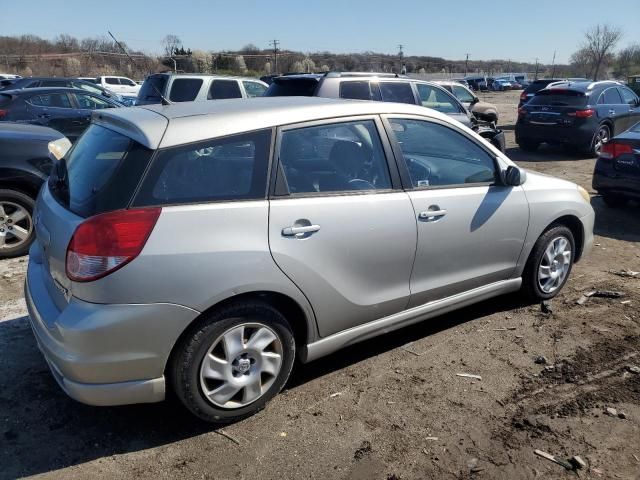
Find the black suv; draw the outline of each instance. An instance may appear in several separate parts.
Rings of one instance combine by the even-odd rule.
[[[640,100],[634,92],[620,83],[611,81],[598,82],[561,82],[555,83],[541,90],[528,102],[518,109],[518,118],[515,130],[516,141],[523,150],[535,150],[542,143],[561,144],[594,156],[598,155],[602,146],[613,136],[625,131],[640,120]]]
[[[551,79],[537,79],[530,83],[523,91],[520,96],[518,107],[519,108],[524,104],[528,102],[537,92],[545,88],[553,83],[560,82],[571,81],[575,82],[584,81],[589,81],[585,78],[568,78],[564,79],[558,78],[553,78]]]
[[[5,122],[0,124],[0,258],[16,256],[26,254],[34,237],[32,216],[36,197],[42,184],[49,175],[52,167],[52,161],[49,157],[49,143],[63,138],[62,134],[50,128],[25,124]]]

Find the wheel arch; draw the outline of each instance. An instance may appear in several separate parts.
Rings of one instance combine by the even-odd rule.
[[[546,232],[555,226],[561,225],[567,227],[573,235],[575,244],[575,251],[574,262],[577,262],[581,259],[584,248],[584,242],[585,236],[583,224],[577,216],[568,214],[557,218],[546,226],[538,237]]]

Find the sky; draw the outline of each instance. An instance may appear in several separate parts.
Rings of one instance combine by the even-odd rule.
[[[398,52],[398,45],[403,43],[405,55],[431,55],[453,60],[463,59],[468,52],[471,59],[507,59],[532,62],[538,57],[541,63],[551,63],[555,49],[557,63],[565,63],[578,47],[587,28],[598,23],[609,23],[622,28],[624,35],[619,47],[640,42],[640,0],[617,0],[613,2],[598,0],[475,1],[463,0],[315,0],[226,1],[210,0],[126,0],[122,2],[92,2],[72,0],[0,0],[0,35],[32,34],[51,39],[63,32],[80,38],[106,35],[108,30],[131,47],[149,53],[160,53],[162,40],[166,34],[175,34],[182,40],[184,47],[209,51],[236,50],[250,43],[266,49],[272,39],[279,39],[281,48],[304,52],[329,51],[341,53],[371,51],[393,54]]]

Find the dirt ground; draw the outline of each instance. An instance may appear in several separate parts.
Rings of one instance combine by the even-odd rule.
[[[35,475],[50,478],[111,478],[302,479],[562,479],[567,478],[640,479],[640,375],[628,370],[640,363],[640,278],[625,278],[611,273],[626,269],[640,271],[640,219],[638,203],[616,211],[608,208],[594,195],[596,243],[592,254],[576,266],[564,290],[551,304],[552,313],[543,313],[540,306],[525,304],[511,296],[496,299],[363,343],[308,365],[298,365],[285,390],[258,415],[218,431],[196,421],[173,400],[159,404],[109,408],[88,407],[69,399],[57,386],[37,348],[25,316],[22,286],[26,265],[23,258],[0,263],[0,479]],[[569,156],[560,149],[542,148],[534,154],[520,152],[514,144],[513,129],[518,92],[484,94],[487,100],[498,104],[508,143],[508,154],[523,167],[573,180],[590,190],[594,160]],[[588,466],[576,473],[534,455],[535,448],[565,458],[578,454]],[[625,293],[621,299],[591,298],[583,305],[575,303],[585,291],[613,290]],[[481,381],[458,376],[458,372],[482,376]],[[620,416],[606,415],[606,407],[615,408]],[[535,363],[537,356],[545,356],[546,364]]]

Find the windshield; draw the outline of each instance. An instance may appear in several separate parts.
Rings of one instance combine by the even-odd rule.
[[[164,90],[167,83],[168,76],[164,75],[154,75],[146,78],[139,92],[138,97],[140,100],[147,101],[155,101],[159,103],[161,102],[161,95],[164,95]]]
[[[109,211],[126,208],[153,152],[126,136],[98,125],[93,124],[87,129],[64,159],[57,163],[49,180],[49,188],[56,199],[71,211],[81,216],[86,217]]]

